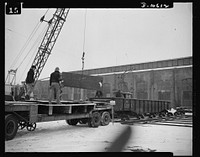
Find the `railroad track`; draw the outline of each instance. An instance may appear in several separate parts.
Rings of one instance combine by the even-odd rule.
[[[185,127],[192,127],[193,125],[192,120],[192,116],[190,115],[181,115],[181,116],[159,117],[158,116],[153,118],[146,117],[142,119],[132,118],[131,118],[128,120],[123,121],[121,120],[117,120],[114,122],[120,122],[122,124],[130,125],[139,124],[143,124],[160,125],[174,126]]]

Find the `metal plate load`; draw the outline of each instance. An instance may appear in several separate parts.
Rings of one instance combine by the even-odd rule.
[[[101,86],[100,85],[103,79],[102,77],[98,76],[93,76],[78,74],[67,72],[62,72],[62,76],[63,80],[62,84],[65,86],[70,87],[79,88],[95,90],[101,90]]]

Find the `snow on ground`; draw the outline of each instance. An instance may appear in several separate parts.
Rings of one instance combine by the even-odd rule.
[[[35,131],[30,132],[25,129],[23,130],[19,130],[15,138],[9,141],[5,141],[5,152],[95,152],[106,151],[108,148],[114,141],[127,127],[127,125],[123,125],[119,123],[111,123],[107,126],[100,126],[97,128],[89,128],[87,124],[74,126],[67,125],[65,121],[56,121],[50,122],[37,123],[37,127]],[[173,155],[192,155],[192,127],[161,126],[163,125],[138,124],[133,125],[129,125],[131,129],[131,134],[128,142],[124,147],[123,152],[137,152],[135,151],[144,152],[173,152]]]

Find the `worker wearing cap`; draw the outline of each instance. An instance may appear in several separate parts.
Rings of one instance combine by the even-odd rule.
[[[26,80],[25,80],[27,91],[25,98],[27,100],[31,99],[30,98],[30,96],[33,91],[34,83],[35,81],[34,76],[34,72],[36,68],[37,67],[33,65],[32,67],[31,65],[31,67],[27,74]]]
[[[51,72],[50,79],[50,88],[49,101],[50,105],[53,98],[55,94],[56,96],[56,101],[58,105],[60,102],[60,84],[59,84],[61,80],[61,75],[59,71],[59,69],[60,68],[56,67],[54,72],[52,74]]]

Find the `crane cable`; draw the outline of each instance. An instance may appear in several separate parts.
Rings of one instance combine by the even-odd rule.
[[[86,28],[86,20],[87,8],[85,12],[85,16],[84,21],[85,19],[84,24],[85,22],[84,29],[84,35],[83,39],[84,37],[83,42],[83,54],[81,60],[82,58],[82,71],[84,68],[84,63],[85,49],[85,38],[86,34],[85,36]]]
[[[31,40],[36,33],[35,33],[39,28],[42,22],[41,19],[45,17],[45,16],[49,10],[48,8],[47,10],[40,20],[37,24],[32,32],[29,37],[25,44],[18,55],[17,58],[16,57],[14,61],[15,61],[11,66],[10,69],[14,66],[14,63],[16,64],[16,63],[23,51],[24,51]],[[44,34],[44,30],[47,28],[46,26],[42,32],[38,37],[29,51],[22,61],[16,69],[15,72],[16,72],[21,65],[25,60],[28,55],[36,44],[37,40],[38,42],[40,37],[41,39],[41,35]],[[28,65],[27,65],[23,73],[24,75],[26,68],[27,70],[27,67]],[[32,55],[31,60],[33,56],[34,55]],[[30,60],[28,63],[29,64]],[[22,74],[21,77],[23,76]]]
[[[86,17],[87,9],[85,12],[85,19],[84,17],[85,21],[84,30],[84,36],[83,47],[83,51],[84,53],[85,45],[85,38],[86,26]]]
[[[47,24],[46,27],[45,26],[42,32],[35,41],[33,45],[30,49],[26,56],[24,57],[23,61],[25,60],[34,47],[37,43],[41,41],[42,37],[47,29]],[[26,67],[23,72],[20,78],[20,81],[22,77],[25,73],[25,72],[29,66],[28,66],[31,62],[31,61],[34,56],[32,56],[36,53],[33,53],[31,57],[30,58],[29,62],[27,63]],[[17,70],[21,65],[23,63],[22,61],[19,66],[18,65]],[[36,48],[35,49],[36,51]]]
[[[13,63],[10,68],[10,70],[13,66],[14,68],[14,66],[18,60],[20,56],[21,56],[23,52],[26,48],[30,41],[33,37],[33,36],[38,29],[40,25],[39,26],[39,21],[36,26],[30,35],[25,44],[20,51],[18,55],[13,62]]]
[[[11,69],[11,71],[16,64],[19,59],[19,58],[22,54],[23,52],[26,48],[28,44],[33,37],[33,33],[34,35],[35,33],[39,27],[39,22],[38,22],[34,29],[28,38],[26,42],[16,57],[11,65],[9,69]],[[18,69],[17,67],[15,70],[12,70],[15,72],[15,76],[13,77],[16,77],[16,73]],[[5,83],[7,80],[8,77],[9,79],[9,74],[11,73],[8,72]]]
[[[26,48],[33,37],[36,33],[35,33],[39,28],[41,24],[42,21],[40,19],[40,22],[39,20],[37,24],[28,38],[25,44],[22,48],[17,56],[10,67],[10,69],[13,68],[16,63],[19,59],[19,58],[22,54],[23,52]],[[45,12],[45,13],[43,17],[46,15],[49,9]],[[17,67],[16,70],[18,69]]]
[[[44,34],[44,30],[45,31],[47,27],[45,27],[42,32],[35,41],[30,49],[26,55],[23,59],[19,66],[16,68],[18,69],[27,57],[33,48],[36,44],[36,43],[40,41],[39,38],[41,38],[42,34]]]

